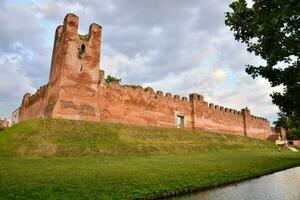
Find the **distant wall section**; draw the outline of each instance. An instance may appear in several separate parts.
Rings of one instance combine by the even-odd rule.
[[[117,84],[104,84],[99,86],[98,93],[98,105],[100,121],[105,121],[144,125],[157,126],[176,127],[177,123],[176,118],[181,116],[184,121],[184,127],[214,131],[264,139],[268,137],[271,133],[271,129],[267,120],[259,117],[252,116],[247,108],[239,111],[212,104],[205,102],[202,96],[197,94],[191,94],[189,98],[183,97],[169,93],[164,94],[160,91],[155,92],[150,88],[135,87],[124,85],[124,86]]]
[[[48,105],[48,95],[47,97],[48,91],[48,85],[44,85],[46,86],[42,86],[40,89],[39,88],[35,94],[31,95],[28,93],[26,93],[23,97],[22,103],[18,111],[19,112],[18,121],[21,121],[33,118],[41,118],[45,117],[46,113],[45,113],[47,105]]]

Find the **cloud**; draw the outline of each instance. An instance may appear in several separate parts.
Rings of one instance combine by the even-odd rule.
[[[34,46],[35,41],[39,42],[38,38],[41,31],[39,28],[38,22],[33,13],[33,8],[29,5],[25,7],[21,5],[16,4],[8,5],[7,1],[3,1],[1,6],[0,19],[1,28],[0,29],[0,49],[3,51],[12,51],[16,50],[14,47],[15,44],[22,44],[25,46]]]
[[[44,39],[45,31],[40,22],[37,14],[35,10],[35,4],[30,4],[25,6],[21,3],[19,4],[15,3],[15,4],[8,1],[3,1],[0,14],[0,21],[1,25],[0,30],[0,53],[5,54],[11,54],[18,55],[20,64],[20,69],[28,78],[32,80],[33,84],[37,86],[42,83],[46,81],[48,70],[50,63],[51,48],[44,45]]]
[[[45,5],[41,6],[41,13],[46,20],[60,22],[66,12],[75,12],[80,18],[80,28],[88,27],[87,22],[95,21],[99,23],[103,26],[103,48],[102,55],[108,54],[107,49],[112,49],[119,54],[127,55],[131,60],[138,55],[150,58],[148,62],[143,66],[136,68],[133,77],[128,73],[133,82],[153,81],[158,80],[166,76],[171,72],[176,73],[180,73],[195,67],[208,58],[203,56],[211,45],[214,37],[222,37],[218,31],[224,24],[223,13],[227,5],[226,1],[221,2],[217,1],[192,1],[188,3],[180,1],[123,1],[91,1],[89,4],[84,1],[50,1]],[[134,75],[144,73],[143,78]],[[213,23],[206,19],[209,15]]]
[[[1,71],[0,76],[0,106],[0,116],[10,116],[10,114],[15,107],[15,110],[22,101],[22,97],[25,92],[32,92],[35,90],[30,81],[20,69],[20,56],[12,54],[7,55],[0,55],[0,67]]]
[[[278,91],[282,91],[282,88],[279,87],[275,88],[271,88],[270,84],[264,79],[260,78],[253,80],[250,76],[244,75],[237,80],[233,88],[226,89],[219,93],[212,96],[208,96],[206,99],[211,102],[231,108],[239,110],[242,108],[247,107],[249,108],[252,114],[263,117],[267,118],[271,121],[276,120],[275,113],[279,112],[278,108],[273,105],[271,100],[270,93],[275,90]]]
[[[12,111],[20,105],[24,92],[34,92],[34,88],[36,88],[43,84],[47,81],[48,74],[48,69],[50,58],[50,54],[49,47],[43,45],[43,38],[44,32],[37,15],[35,12],[34,4],[28,4],[24,7],[23,2],[19,4],[7,1],[1,1],[0,24],[1,22],[0,33],[0,112],[0,116],[10,117]]]
[[[181,95],[186,96],[191,93],[199,93],[204,96],[211,95],[215,88],[224,80],[226,71],[225,73],[222,69],[209,69],[211,68],[205,69],[200,67],[196,67],[179,74],[172,73],[160,80],[152,82],[147,82],[142,85],[145,87],[150,86],[157,90],[163,89],[166,91]]]
[[[255,64],[262,61],[247,52],[245,46],[235,41],[232,32],[224,25],[224,14],[229,8],[230,0],[192,0],[188,1],[174,0],[154,0],[150,1],[132,0],[92,0],[88,1],[80,0],[60,0],[36,1],[32,0],[18,4],[9,1],[1,1],[2,12],[0,14],[0,52],[7,55],[15,55],[19,58],[17,64],[6,62],[0,69],[6,73],[18,73],[20,80],[26,82],[26,86],[12,92],[14,96],[10,96],[9,91],[2,89],[1,95],[6,96],[10,102],[20,102],[22,96],[19,91],[31,90],[46,83],[48,79],[55,26],[61,24],[66,13],[72,12],[79,16],[79,32],[83,34],[87,33],[89,25],[94,22],[99,23],[103,28],[101,59],[100,68],[104,69],[106,73],[122,78],[122,82],[126,84],[137,84],[186,96],[192,92],[201,93],[207,100],[213,100],[221,105],[240,108],[249,105],[255,114],[262,116],[268,115],[274,120],[277,109],[272,104],[269,95],[271,89],[266,81],[261,82],[251,79],[245,75],[244,68],[245,64]],[[7,87],[7,83],[0,79],[0,88]],[[16,108],[11,105],[6,108],[7,112]],[[4,107],[1,101],[0,108]]]
[[[105,71],[106,75],[111,75],[116,76],[122,78],[124,84],[125,83],[133,83],[133,80],[139,80],[139,78],[145,79],[149,73],[150,69],[145,66],[147,66],[147,62],[149,62],[149,57],[138,54],[133,57],[130,57],[124,54],[118,53],[111,56],[103,56],[102,59],[101,64],[101,68]],[[140,70],[135,70],[139,68],[141,68]]]

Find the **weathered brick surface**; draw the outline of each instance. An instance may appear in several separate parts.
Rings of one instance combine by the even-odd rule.
[[[183,116],[184,123],[184,127],[216,131],[265,139],[271,132],[268,120],[250,115],[250,111],[246,109],[238,111],[207,103],[201,95],[195,94],[191,94],[188,98],[170,94],[159,91],[155,92],[150,88],[134,87],[125,85],[113,84],[106,84],[104,80],[104,72],[99,70],[101,38],[101,32],[102,28],[96,24],[91,24],[88,35],[78,35],[78,17],[72,14],[68,14],[65,18],[63,26],[58,26],[56,31],[49,80],[48,84],[42,87],[34,95],[26,94],[24,95],[22,104],[19,109],[19,120],[23,120],[31,118],[46,117],[101,121],[118,122],[132,124],[156,126],[176,127],[176,116]]]

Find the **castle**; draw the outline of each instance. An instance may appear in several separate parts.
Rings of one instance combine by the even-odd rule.
[[[63,25],[59,25],[56,30],[55,35],[49,79],[48,83],[38,89],[36,93],[32,95],[27,92],[23,97],[22,104],[13,114],[13,123],[32,118],[42,118],[44,117],[80,120],[103,121],[142,125],[170,127],[183,127],[197,129],[209,130],[257,138],[266,139],[272,132],[269,123],[266,119],[254,116],[250,114],[250,110],[246,108],[239,111],[231,109],[205,102],[203,96],[194,93],[189,95],[189,98],[167,93],[164,95],[162,91],[155,92],[150,88],[137,87],[126,85],[122,85],[115,83],[106,83],[104,77],[104,71],[99,70],[101,39],[101,35],[102,27],[96,24],[90,24],[88,35],[78,35],[78,17],[73,14],[69,14],[65,17]]]

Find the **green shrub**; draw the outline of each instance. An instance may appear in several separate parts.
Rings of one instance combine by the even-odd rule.
[[[300,129],[291,129],[293,130],[288,130],[287,133],[287,139],[290,140],[300,140]]]
[[[89,35],[79,35],[80,40],[88,41],[89,39]]]
[[[141,88],[143,87],[139,85],[127,85],[130,87],[134,89]]]
[[[108,75],[106,79],[105,78],[105,82],[108,84],[113,83],[118,83],[118,85],[121,81],[121,79],[114,77],[110,75]]]

